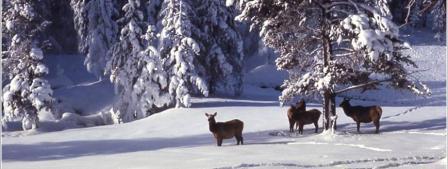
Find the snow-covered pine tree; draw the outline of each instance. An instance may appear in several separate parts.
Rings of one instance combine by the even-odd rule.
[[[110,74],[110,80],[115,84],[119,97],[112,108],[113,120],[117,123],[126,122],[145,117],[166,107],[172,102],[167,88],[168,84],[166,74],[163,69],[159,55],[159,53],[154,46],[156,36],[155,31],[155,26],[146,24],[143,9],[145,9],[140,0],[130,0],[123,6],[124,16],[117,21],[124,26],[121,29],[120,41],[113,46],[110,51],[111,59],[108,63],[106,71]]]
[[[50,23],[46,19],[44,14],[46,9],[45,3],[40,3],[36,1],[28,0],[12,0],[4,4],[3,3],[2,20],[4,24],[6,29],[2,32],[8,35],[6,36],[11,38],[6,45],[7,49],[2,54],[2,58],[3,74],[6,75],[8,84],[4,86],[2,100],[4,115],[2,120],[9,121],[22,118],[22,128],[25,130],[37,128],[39,120],[38,114],[45,111],[53,114],[53,104],[54,100],[52,96],[52,91],[49,83],[42,77],[49,73],[48,69],[42,62],[44,55],[41,48],[45,46],[45,32]]]
[[[209,90],[203,75],[199,75],[198,72],[205,72],[199,60],[200,50],[200,45],[197,40],[198,39],[197,35],[200,34],[200,30],[192,23],[196,15],[189,2],[185,0],[166,0],[162,3],[161,12],[159,18],[159,25],[162,27],[160,35],[160,41],[159,48],[164,67],[168,74],[169,80],[169,92],[172,96],[176,107],[190,107],[190,94],[199,93],[205,96],[208,96]]]
[[[447,14],[446,11],[447,9],[446,2],[447,4],[446,0],[438,0],[434,5],[431,10],[430,14],[432,18],[432,29],[435,33],[434,39],[435,38],[440,40],[443,39],[444,35],[446,35],[446,23],[447,17],[446,19]]]
[[[413,3],[413,5],[409,7],[411,8],[409,12],[409,26],[416,28],[421,27],[422,27],[425,25],[426,17],[421,14],[420,11],[422,9],[422,5],[424,0],[415,0]]]
[[[104,70],[107,60],[109,60],[107,52],[117,40],[116,38],[118,31],[117,25],[113,19],[119,13],[116,9],[112,0],[91,0],[86,4],[87,16],[87,36],[85,42],[87,46],[86,57],[84,63],[88,71],[94,74],[98,77],[102,77]]]
[[[289,79],[282,84],[286,88],[279,98],[281,102],[286,102],[296,96],[316,96],[323,99],[324,113],[324,129],[335,129],[336,118],[335,105],[335,97],[342,92],[361,88],[365,90],[374,89],[378,86],[384,84],[392,87],[409,89],[418,94],[430,93],[424,84],[413,82],[404,65],[416,66],[409,56],[405,56],[399,51],[407,46],[400,40],[397,26],[384,14],[389,12],[379,12],[386,9],[378,9],[379,5],[370,4],[369,1],[331,0],[254,0],[248,2],[238,19],[251,21],[252,25],[261,29],[260,35],[265,43],[279,52],[280,56],[276,61],[278,68],[286,70],[290,73]]]
[[[86,0],[71,0],[70,3],[71,8],[73,12],[73,15],[74,27],[77,33],[78,39],[77,38],[78,44],[78,48],[79,52],[83,53],[87,53],[88,46],[86,45],[89,43],[85,43],[86,41],[88,32],[87,31],[87,24],[88,24],[86,5]]]
[[[117,23],[112,19],[118,15],[118,11],[117,11],[113,0],[92,0],[88,1],[80,0],[72,0],[71,4],[74,11],[75,27],[78,33],[79,39],[78,43],[80,52],[87,54],[84,63],[88,71],[101,78],[103,75],[104,70],[108,57],[107,52],[116,41],[116,37],[118,32]]]
[[[236,16],[236,10],[225,6],[225,2],[221,0],[197,0],[195,2],[197,7],[196,10],[198,15],[200,27],[203,36],[200,37],[202,44],[204,44],[204,52],[202,57],[205,57],[203,65],[204,65],[206,72],[203,73],[207,75],[208,86],[211,94],[217,90],[222,89],[227,92],[232,91],[234,95],[239,95],[242,91],[242,74],[243,46],[242,40],[233,18]]]

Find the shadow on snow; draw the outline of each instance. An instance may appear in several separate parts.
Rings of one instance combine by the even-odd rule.
[[[152,151],[167,148],[184,148],[195,147],[203,145],[215,146],[216,143],[211,133],[206,134],[174,138],[148,138],[134,139],[94,140],[75,141],[57,142],[45,142],[37,144],[7,144],[3,145],[3,160],[8,161],[31,161],[52,160],[65,159],[86,156],[109,154],[114,154],[144,151]],[[314,127],[307,127],[304,132],[304,135],[297,135],[294,133],[290,133],[286,130],[277,131],[278,133],[284,133],[287,135],[273,135],[276,131],[271,130],[247,133],[244,134],[244,140],[246,145],[285,144],[294,141],[269,141],[276,137],[292,137],[297,139],[314,136]],[[445,129],[446,123],[446,118],[439,118],[417,122],[399,122],[383,121],[380,130],[381,133],[416,129],[427,131]],[[347,130],[356,131],[356,125],[349,123],[338,124],[338,130],[341,131]],[[375,127],[371,124],[363,124],[360,130],[365,133],[373,133]],[[223,147],[232,146],[236,143],[235,139],[229,139],[224,141],[225,143]],[[319,128],[319,133],[322,132],[322,128]]]

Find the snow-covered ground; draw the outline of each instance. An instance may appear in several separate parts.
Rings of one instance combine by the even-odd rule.
[[[361,124],[361,133],[357,133],[355,123],[338,108],[338,128],[335,134],[322,133],[322,127],[316,135],[312,126],[307,124],[303,135],[292,134],[288,133],[288,124],[286,114],[287,107],[280,107],[277,100],[279,92],[271,88],[259,88],[258,84],[262,85],[263,79],[272,79],[264,87],[273,87],[278,80],[273,77],[285,77],[279,73],[273,76],[266,75],[266,70],[272,70],[272,66],[258,67],[248,73],[253,77],[246,79],[245,93],[239,98],[194,98],[192,108],[170,109],[141,120],[118,125],[109,125],[85,128],[66,129],[65,123],[52,122],[43,123],[40,130],[24,132],[17,131],[3,132],[2,137],[2,168],[9,169],[78,169],[115,169],[158,168],[167,169],[192,168],[217,168],[221,169],[234,168],[274,169],[287,168],[446,168],[446,78],[446,45],[438,43],[429,43],[432,39],[417,38],[411,40],[414,49],[409,52],[423,71],[416,75],[430,86],[433,94],[427,98],[417,97],[400,91],[386,90],[368,92],[363,94],[366,101],[354,100],[352,104],[378,104],[383,106],[383,116],[381,122],[380,134],[373,134],[375,127],[371,124]],[[63,107],[68,111],[82,108],[79,114],[92,116],[92,111],[102,110],[113,99],[113,95],[103,91],[111,91],[112,87],[107,82],[90,83],[72,80],[59,82],[61,87],[55,90],[55,95],[60,96],[62,101],[75,106],[71,108]],[[235,139],[225,140],[222,147],[217,147],[216,143],[208,129],[208,123],[204,113],[218,112],[216,121],[224,121],[237,118],[245,122],[243,135],[245,145],[237,146]],[[91,100],[97,91],[105,99]],[[319,104],[310,103],[308,107],[320,109]],[[78,91],[70,90],[66,86],[71,86]],[[351,96],[362,96],[352,92]]]
[[[432,163],[433,168],[445,168],[444,163],[438,163],[445,158],[446,121],[445,107],[441,106],[419,108],[409,112],[409,107],[384,107],[384,114],[381,127],[381,134],[372,134],[375,128],[370,124],[361,125],[362,134],[356,134],[356,127],[352,121],[341,113],[338,123],[338,132],[333,136],[323,133],[314,135],[312,126],[307,126],[304,135],[288,134],[287,129],[286,108],[280,108],[276,102],[210,98],[197,100],[195,108],[185,109],[171,109],[148,118],[125,124],[66,130],[28,136],[3,138],[3,168],[27,168],[33,169],[38,168],[54,169],[67,168],[228,168],[322,168],[345,167],[357,168],[364,167],[407,167],[411,165]],[[224,146],[217,147],[208,128],[208,123],[204,113],[218,112],[217,120],[222,121],[237,118],[245,122],[244,135],[245,145],[236,147],[234,139],[224,140]]]

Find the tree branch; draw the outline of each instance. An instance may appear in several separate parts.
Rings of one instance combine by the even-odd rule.
[[[373,81],[367,83],[351,86],[344,89],[343,89],[333,92],[333,94],[337,94],[345,92],[351,90],[360,88],[370,85],[377,84],[383,82],[390,81],[393,79],[387,79],[383,80],[379,80]]]
[[[403,24],[398,27],[402,27],[408,23],[411,11],[411,9],[412,7],[415,2],[415,0],[410,0],[409,3],[408,2],[406,9],[407,7],[407,11],[405,19]]]

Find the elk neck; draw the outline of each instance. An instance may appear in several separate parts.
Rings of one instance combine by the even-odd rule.
[[[342,106],[342,108],[344,112],[347,116],[352,116],[352,112],[349,110],[351,110],[351,106],[348,102],[347,104]]]
[[[213,132],[217,131],[217,125],[215,119],[214,118],[210,120],[209,123],[209,129],[212,133]]]

